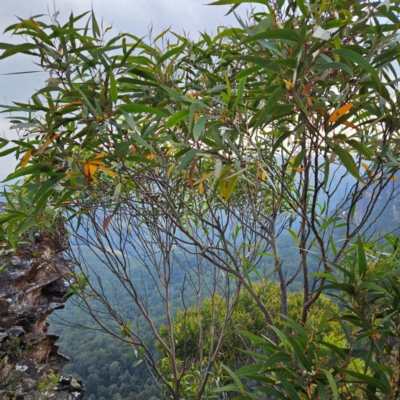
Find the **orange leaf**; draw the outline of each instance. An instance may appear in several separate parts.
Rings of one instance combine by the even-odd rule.
[[[369,336],[372,337],[370,338],[377,340],[379,340],[381,338],[381,334],[373,334]]]
[[[85,161],[84,170],[84,174],[86,183],[89,184],[90,184],[91,176],[90,163],[87,161]]]
[[[264,181],[265,181],[266,177],[266,173],[263,171],[261,175],[261,180]]]
[[[94,160],[102,158],[105,156],[104,152],[102,152],[98,154],[94,159]]]
[[[333,112],[330,116],[328,120],[330,122],[334,122],[347,113],[353,106],[352,102],[347,104],[341,107],[337,110]]]
[[[174,150],[174,146],[172,146],[166,151],[165,155],[167,156]]]
[[[395,176],[395,175],[391,177],[390,176],[389,180],[394,180],[392,181],[397,180],[398,180],[398,176]]]
[[[357,130],[360,130],[360,128],[356,126],[356,125],[351,122],[348,121],[344,121],[343,124],[349,127],[351,127]]]

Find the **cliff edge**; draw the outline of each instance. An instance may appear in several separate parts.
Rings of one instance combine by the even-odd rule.
[[[62,251],[68,249],[68,244],[62,233],[54,238],[44,237],[40,234],[36,234],[34,242],[23,245],[12,258],[9,266],[5,271],[0,273],[0,400],[79,400],[84,398],[85,391],[82,382],[78,381],[67,375],[60,375],[62,368],[69,362],[68,358],[59,353],[56,343],[58,336],[48,333],[46,318],[55,310],[63,308],[67,299],[65,295],[70,287],[67,277],[69,263],[62,255]]]

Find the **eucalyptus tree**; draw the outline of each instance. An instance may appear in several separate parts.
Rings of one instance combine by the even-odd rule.
[[[5,30],[23,38],[22,44],[0,44],[3,50],[0,60],[16,54],[29,54],[49,75],[45,86],[36,91],[27,102],[4,107],[18,133],[19,140],[1,139],[2,155],[14,153],[21,162],[7,180],[22,179],[16,184],[10,184],[6,194],[8,211],[1,219],[3,248],[17,248],[19,241],[31,240],[37,228],[51,232],[56,221],[63,221],[79,245],[90,246],[102,255],[98,257],[116,275],[172,363],[172,381],[158,375],[175,400],[179,398],[185,369],[174,365],[174,333],[169,296],[171,272],[187,259],[196,259],[194,271],[184,272],[200,304],[209,276],[215,281],[208,293],[215,295],[220,289],[229,300],[225,320],[227,325],[241,289],[250,294],[272,328],[288,314],[288,287],[299,278],[303,287],[300,323],[306,327],[310,308],[318,299],[334,266],[344,261],[357,242],[360,253],[366,245],[361,237],[372,229],[388,202],[377,212],[380,197],[395,198],[399,192],[396,183],[399,166],[398,111],[398,7],[390,2],[259,0],[247,22],[237,16],[237,27],[221,27],[215,37],[203,32],[199,41],[166,30],[155,38],[141,39],[129,33],[107,39],[107,29],[102,33],[93,13],[84,28],[76,28],[85,16],[71,16],[64,25],[56,21],[46,24],[40,16],[21,20]],[[120,304],[109,300],[101,290],[101,275],[96,285],[83,265],[73,289],[90,310],[91,301],[99,301],[122,328],[119,337],[132,344],[137,354],[145,359],[157,374],[157,364],[148,347],[130,325]],[[160,336],[130,268],[134,259],[152,279],[165,303],[169,332],[169,344]],[[253,279],[276,280],[280,286],[280,316],[273,314],[256,290]],[[207,356],[201,355],[197,398],[203,397],[224,336],[223,330]],[[300,256],[296,269],[286,269],[278,236],[289,233]],[[218,0],[213,5],[232,5],[231,13],[246,0]],[[282,335],[274,328],[270,338],[276,347],[282,340]],[[330,374],[322,386],[333,384]],[[104,329],[112,331],[92,312]],[[261,264],[268,265],[264,273],[260,273]]]

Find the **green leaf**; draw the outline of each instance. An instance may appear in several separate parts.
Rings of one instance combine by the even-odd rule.
[[[368,63],[365,58],[358,53],[354,51],[347,49],[336,49],[338,50],[333,50],[334,53],[348,60],[353,62],[363,68],[370,73],[374,80],[379,84],[381,84],[378,73],[377,72],[373,67],[372,65]]]
[[[166,121],[165,126],[167,128],[169,128],[177,124],[189,116],[189,109],[184,109],[186,110],[179,111],[174,114]]]
[[[358,271],[361,278],[365,276],[367,269],[367,262],[365,253],[364,249],[364,245],[362,240],[359,236],[357,243],[357,251]]]
[[[332,390],[333,398],[334,400],[338,400],[339,396],[337,387],[336,382],[331,373],[331,372],[325,369],[320,369],[323,371],[327,378]]]
[[[169,115],[167,111],[154,108],[143,104],[136,103],[133,103],[129,104],[125,104],[118,107],[123,111],[125,111],[131,113],[137,113],[141,114],[142,113],[146,113],[158,115],[163,116],[167,116]]]
[[[296,0],[297,5],[299,8],[301,12],[305,18],[308,18],[309,14],[309,12],[307,6],[305,4],[305,0]]]
[[[110,86],[110,99],[114,105],[117,101],[118,97],[118,89],[116,83],[116,81],[112,70],[111,67],[109,72]]]
[[[40,186],[38,191],[35,195],[32,201],[34,205],[43,195],[46,192],[50,189],[58,182],[65,177],[65,173],[60,173],[52,176],[48,179],[41,185]]]
[[[284,90],[283,88],[279,87],[272,93],[263,109],[259,115],[259,116],[254,126],[254,130],[255,129],[263,124],[264,120],[270,113],[273,107],[275,107],[279,98],[283,92]]]
[[[233,4],[252,3],[256,3],[266,5],[268,5],[268,1],[266,0],[218,0],[218,1],[211,3],[207,4],[210,5],[228,5]]]
[[[196,122],[193,131],[193,137],[195,141],[198,141],[199,138],[204,129],[204,126],[206,122],[209,117],[208,115],[202,115]]]
[[[242,40],[242,44],[248,43],[254,41],[265,39],[278,39],[290,41],[297,43],[301,43],[301,39],[299,35],[295,32],[291,30],[285,29],[273,29],[275,30],[270,30],[259,33],[252,36],[249,36]]]
[[[49,172],[53,170],[53,167],[45,164],[34,164],[36,165],[32,165],[19,169],[13,173],[9,174],[6,179],[1,182],[6,182],[22,176],[28,175],[32,175]]]
[[[4,51],[0,57],[0,59],[4,59],[8,57],[18,53],[31,54],[36,54],[29,50],[37,49],[37,45],[30,43],[23,43],[25,44],[14,45],[10,45],[13,46]]]
[[[347,65],[343,63],[330,61],[325,63],[314,66],[313,69],[314,70],[322,71],[338,69],[346,72],[351,76],[349,77],[353,77],[354,74],[352,69]]]
[[[288,396],[291,400],[301,400],[294,386],[286,379],[284,375],[278,372],[275,372],[275,374],[278,379],[281,383],[282,388],[285,390]]]
[[[184,43],[184,44],[178,47],[176,47],[168,51],[164,54],[158,59],[157,63],[160,64],[166,60],[174,55],[178,54],[183,52],[186,46],[186,43]]]
[[[0,153],[0,157],[2,157],[6,155],[10,154],[14,152],[18,149],[20,148],[18,147],[14,147],[7,149],[1,152]]]
[[[351,174],[358,180],[362,183],[364,183],[359,174],[359,171],[355,162],[353,158],[348,151],[343,149],[340,145],[334,145],[333,147],[333,151],[337,154],[340,160],[346,168],[350,174]]]
[[[296,244],[299,247],[300,246],[300,242],[295,232],[290,228],[286,228],[286,229],[290,234],[294,240]]]
[[[194,159],[197,154],[202,154],[202,152],[196,149],[191,149],[186,153],[181,162],[178,169],[178,172],[182,172],[183,169]]]
[[[280,392],[278,390],[271,387],[265,386],[256,386],[255,385],[254,390],[264,393],[266,393],[273,396],[273,398],[275,398],[283,400],[287,400],[287,397],[286,397]]]

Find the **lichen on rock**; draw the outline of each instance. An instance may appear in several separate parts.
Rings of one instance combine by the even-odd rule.
[[[66,295],[70,288],[70,284],[66,277],[71,265],[62,255],[62,251],[68,249],[68,244],[64,236],[60,234],[53,238],[40,235],[31,243],[24,244],[13,256],[10,261],[10,265],[4,272],[0,273],[0,400],[40,400],[44,399],[63,400],[79,400],[84,398],[85,390],[81,382],[67,375],[60,375],[63,367],[69,362],[68,358],[59,353],[56,343],[58,336],[54,334],[48,333],[47,317],[55,310],[63,308],[67,299]]]

